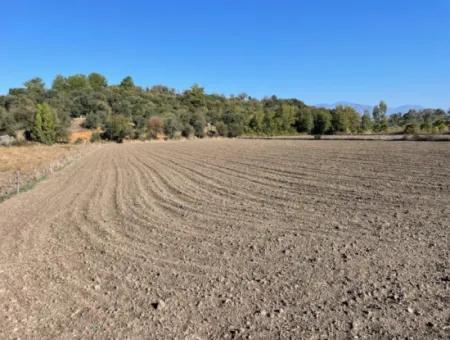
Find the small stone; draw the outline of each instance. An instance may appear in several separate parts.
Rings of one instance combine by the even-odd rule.
[[[225,299],[224,299],[221,301],[223,305],[228,304],[232,303],[231,302],[231,300],[227,298]]]
[[[97,291],[101,289],[101,286],[98,284],[94,286],[94,289],[97,290]]]
[[[362,325],[360,321],[358,320],[356,320],[352,322],[351,325],[352,330],[357,332],[358,331],[360,330]]]
[[[413,314],[414,313],[414,309],[410,307],[407,308],[408,313]]]
[[[165,306],[166,305],[164,301],[162,300],[158,300],[158,301],[151,304],[154,309],[158,310],[162,310]]]
[[[267,315],[267,311],[265,310],[261,310],[256,313],[260,314],[262,316],[266,316]]]

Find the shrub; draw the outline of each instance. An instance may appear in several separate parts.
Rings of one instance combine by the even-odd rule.
[[[93,133],[90,139],[90,142],[95,143],[95,142],[99,142],[101,139],[101,134],[97,132]]]
[[[181,126],[178,120],[174,115],[171,114],[166,117],[165,116],[164,125],[164,134],[170,138],[176,138],[180,137],[180,134]]]
[[[317,135],[321,135],[329,131],[329,130],[331,126],[331,116],[329,112],[324,110],[323,110],[316,112],[314,119],[314,127],[312,132]]]
[[[228,111],[230,112],[225,112],[223,116],[223,122],[226,124],[227,128],[227,134],[225,134],[229,137],[236,137],[242,134],[244,128],[244,124],[243,120],[242,115],[233,111]]]
[[[428,121],[423,122],[420,127],[421,130],[427,132],[431,132],[432,128],[432,126],[431,122],[427,120]]]
[[[405,126],[404,133],[407,134],[417,134],[417,128],[416,124],[410,123],[412,124],[408,124]]]
[[[194,132],[194,128],[189,124],[188,124],[186,125],[185,125],[182,131],[182,136],[188,138],[192,136]]]
[[[157,138],[159,134],[163,133],[164,129],[164,122],[161,117],[157,116],[153,116],[148,120],[147,124],[147,128],[149,132],[150,138],[155,139]]]
[[[203,114],[199,112],[197,112],[191,117],[191,121],[190,122],[193,129],[193,131],[196,137],[203,138],[205,135],[205,128],[206,122],[205,118]]]
[[[446,125],[443,120],[438,120],[434,122],[433,127],[438,131],[436,132],[441,132],[445,130],[446,129]]]
[[[106,139],[113,140],[119,143],[122,143],[124,138],[129,136],[132,132],[131,124],[130,120],[126,117],[122,115],[111,115],[107,120],[105,126],[105,130],[101,137]]]
[[[216,124],[217,133],[221,136],[226,136],[228,134],[228,130],[227,127],[224,122],[220,121]]]

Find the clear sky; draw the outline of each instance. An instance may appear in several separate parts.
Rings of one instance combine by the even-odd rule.
[[[118,83],[125,75],[131,75],[137,84],[144,86],[162,84],[182,90],[197,82],[209,91],[226,94],[245,92],[256,97],[275,94],[281,97],[297,97],[309,104],[328,103],[344,100],[370,105],[383,98],[392,106],[404,104],[419,104],[424,106],[450,108],[450,0],[322,0],[294,1],[273,0],[145,1],[125,0],[31,1],[15,0],[2,2],[0,24],[0,93],[6,93],[9,88],[19,86],[32,77],[41,76],[49,86],[56,74],[66,75],[96,71],[105,75],[111,83]]]

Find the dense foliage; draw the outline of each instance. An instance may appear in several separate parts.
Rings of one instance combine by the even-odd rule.
[[[27,138],[46,143],[66,140],[67,136],[66,132],[72,118],[84,116],[86,128],[98,128],[102,133],[98,135],[106,139],[121,141],[125,138],[156,138],[162,135],[171,138],[196,136],[201,138],[206,135],[234,137],[244,134],[264,134],[268,135],[300,133],[322,134],[380,132],[397,127],[408,132],[426,131],[431,132],[447,130],[449,123],[449,114],[443,111],[430,109],[386,116],[387,106],[383,101],[376,106],[371,114],[367,112],[362,116],[350,107],[339,106],[332,110],[308,106],[298,99],[280,99],[275,96],[257,99],[244,94],[228,97],[216,94],[207,94],[202,87],[195,85],[182,93],[161,85],[148,88],[137,87],[131,77],[124,78],[119,85],[109,85],[105,77],[95,72],[89,75],[57,76],[54,80],[51,88],[46,88],[41,78],[35,78],[25,83],[23,88],[11,89],[8,94],[0,97],[0,133],[15,134],[19,131],[24,131]]]

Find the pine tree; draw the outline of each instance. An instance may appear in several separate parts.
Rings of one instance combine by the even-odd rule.
[[[33,140],[41,142],[43,138],[42,123],[42,121],[41,110],[38,109],[35,114],[32,130],[31,128],[31,136]],[[38,108],[40,105],[39,103]]]
[[[48,144],[52,144],[55,142],[56,138],[56,120],[55,115],[52,109],[46,104],[42,104],[41,106],[42,113],[41,111],[42,119],[42,129],[44,133],[45,137],[45,141],[43,141],[43,143]]]
[[[48,105],[49,104],[38,104],[31,133],[33,140],[46,144],[54,144],[56,137],[56,118],[54,113]]]

